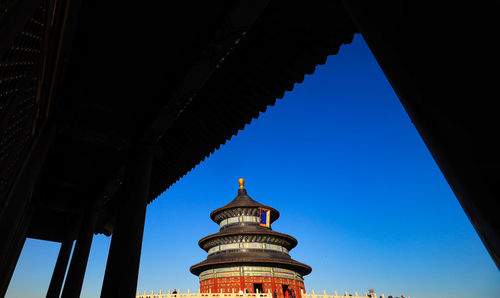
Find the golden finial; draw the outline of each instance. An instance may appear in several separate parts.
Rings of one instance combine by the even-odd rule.
[[[239,178],[238,180],[239,184],[239,188],[241,189],[245,189],[244,186],[245,180],[243,178]]]

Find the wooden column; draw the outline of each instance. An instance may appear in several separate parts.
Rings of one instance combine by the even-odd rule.
[[[18,225],[13,238],[11,239],[9,249],[7,252],[5,260],[0,265],[1,269],[2,269],[0,281],[0,297],[4,297],[6,293],[11,279],[17,264],[20,255],[26,239],[27,230],[28,230],[33,212],[32,204],[29,204],[25,210],[23,215],[19,221]]]
[[[119,298],[135,297],[141,250],[147,202],[149,191],[153,152],[153,146],[149,145],[141,145],[135,147],[131,152],[125,175],[123,188],[125,188],[119,209],[116,223],[114,229],[108,257],[102,290],[101,297],[121,297]]]
[[[33,211],[31,200],[32,193],[40,173],[48,151],[55,135],[55,126],[47,124],[36,138],[23,166],[19,173],[11,190],[5,201],[0,202],[0,297],[4,296],[7,290],[13,272],[25,241],[27,231]]]
[[[97,219],[97,211],[92,207],[84,216],[78,237],[73,254],[61,297],[64,298],[68,298],[79,297],[83,283],[88,259],[93,238],[93,235]]]
[[[56,298],[60,297],[60,294],[70,255],[72,249],[73,243],[72,239],[67,241],[64,241],[61,245],[57,260],[46,296],[48,298]]]

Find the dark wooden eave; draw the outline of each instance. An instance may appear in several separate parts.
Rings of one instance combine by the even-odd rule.
[[[72,30],[71,51],[65,52],[61,80],[55,96],[54,115],[57,119],[58,135],[48,156],[41,180],[34,196],[39,211],[50,209],[57,213],[51,222],[35,215],[33,225],[41,230],[44,225],[54,236],[43,239],[54,240],[66,237],[64,230],[56,231],[57,220],[79,219],[86,208],[98,205],[101,210],[96,232],[112,234],[117,207],[120,203],[123,175],[131,146],[138,141],[156,145],[149,202],[153,200],[217,149],[289,90],[307,74],[313,73],[316,66],[325,62],[328,55],[337,53],[341,44],[351,42],[355,30],[340,2],[314,1],[305,6],[285,1],[260,1],[246,2],[220,1],[216,3],[199,3],[194,11],[192,2],[184,2],[173,11],[156,2],[153,6],[120,3],[120,14],[115,13],[116,4],[107,2],[83,1]],[[32,229],[29,236],[38,237],[43,234]]]

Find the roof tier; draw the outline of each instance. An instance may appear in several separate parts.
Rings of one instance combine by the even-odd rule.
[[[251,239],[255,239],[259,242],[266,243],[276,243],[281,245],[290,250],[296,246],[298,242],[295,238],[287,234],[276,232],[264,227],[256,226],[238,226],[229,230],[225,230],[202,238],[198,243],[201,248],[207,251],[214,246],[222,242],[227,242],[227,240],[232,238]]]
[[[261,208],[267,209],[271,211],[271,223],[278,219],[280,214],[279,211],[274,208],[260,203],[255,200],[248,195],[246,189],[240,188],[238,191],[238,195],[229,203],[211,212],[210,217],[212,220],[218,224],[223,220],[235,215],[231,214],[240,213],[240,215],[244,208],[251,208],[257,210]]]
[[[303,276],[311,273],[312,269],[310,266],[296,261],[291,258],[287,259],[277,253],[267,252],[252,252],[251,254],[247,253],[243,253],[227,255],[222,258],[213,259],[209,258],[197,264],[193,265],[190,269],[191,273],[198,275],[205,270],[217,268],[248,265],[253,266],[258,266],[277,267],[292,270],[302,275]]]

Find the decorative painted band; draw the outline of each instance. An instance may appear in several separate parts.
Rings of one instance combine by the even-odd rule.
[[[240,243],[235,243],[218,245],[213,247],[208,250],[209,255],[217,252],[226,250],[243,249],[258,249],[271,250],[281,252],[287,254],[290,252],[285,247],[278,245],[256,242],[242,242]]]
[[[259,223],[260,218],[256,216],[239,216],[235,217],[231,217],[223,220],[219,223],[219,225],[221,228],[226,225],[235,223],[242,222]]]
[[[236,267],[231,267],[212,269],[206,270],[200,273],[199,277],[201,281],[208,279],[223,277],[255,276],[270,277],[275,277],[291,279],[301,281],[303,281],[303,277],[298,273],[294,271],[286,269],[273,267],[249,266],[238,266]]]

